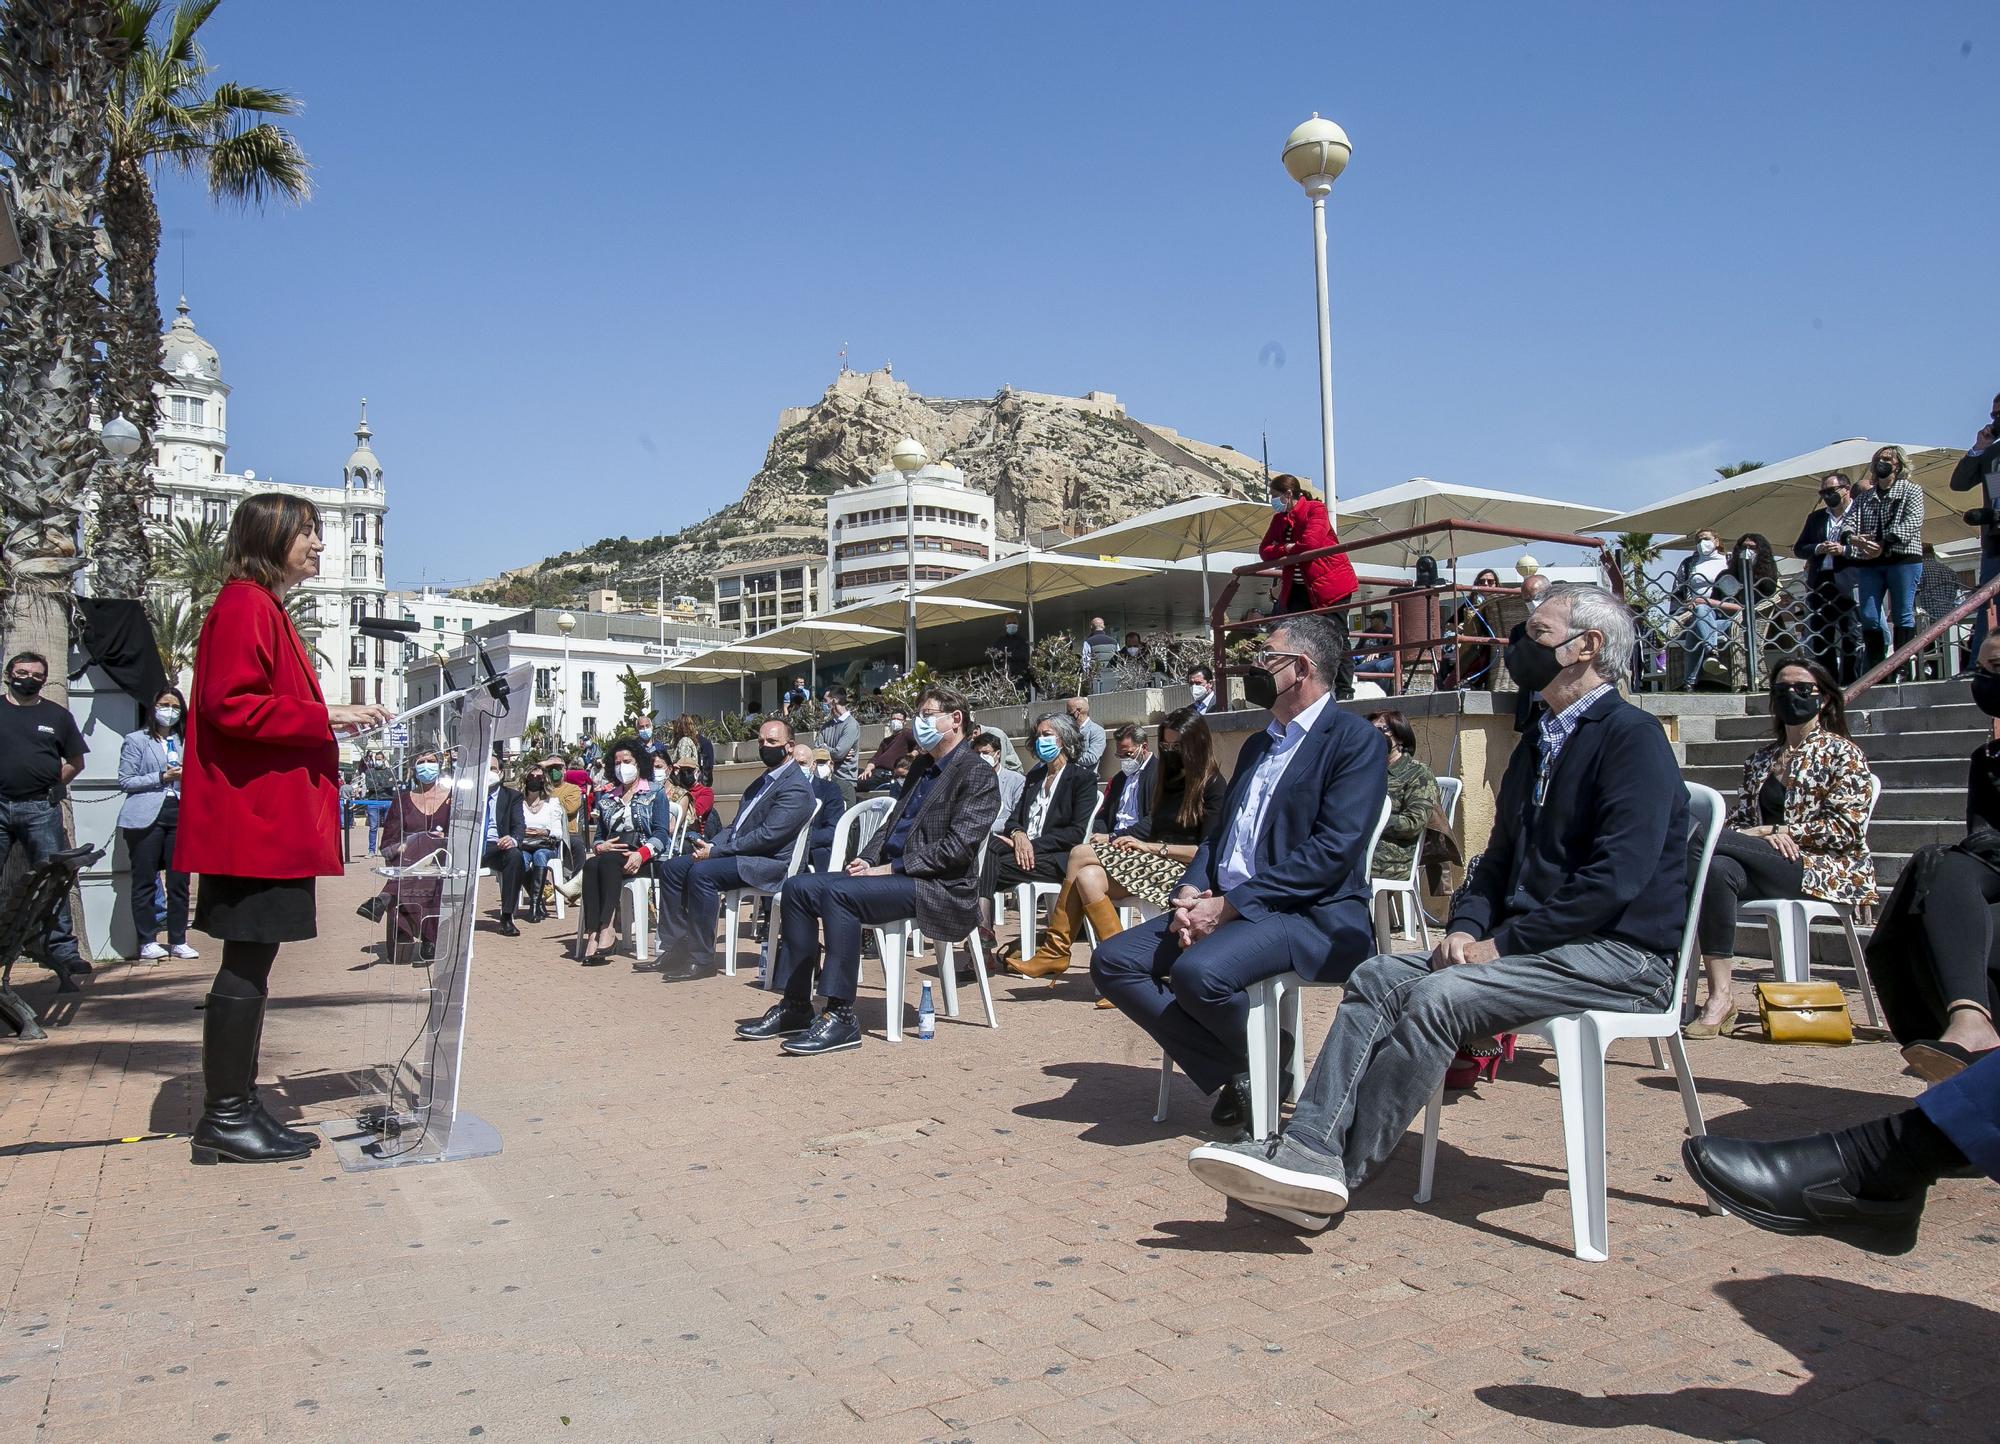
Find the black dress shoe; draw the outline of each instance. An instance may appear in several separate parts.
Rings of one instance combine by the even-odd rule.
[[[1719,1207],[1761,1228],[1783,1234],[1818,1234],[1836,1238],[1868,1251],[1883,1254],[1901,1254],[1912,1248],[1926,1199],[1923,1191],[1888,1201],[1862,1198],[1853,1191],[1852,1170],[1833,1135],[1823,1134],[1802,1138],[1767,1142],[1706,1136],[1683,1143],[1683,1156],[1692,1177]]]
[[[372,923],[380,923],[391,906],[390,900],[379,893],[366,899],[356,907],[355,912]]]
[[[501,936],[515,937],[520,935],[520,930],[511,919],[503,919],[497,930]]]
[[[821,1014],[802,1035],[786,1039],[781,1045],[781,1050],[791,1055],[810,1056],[860,1047],[861,1030],[850,1007],[838,1011],[830,1010]]]
[[[1233,1076],[1219,1091],[1211,1115],[1211,1123],[1220,1130],[1247,1130],[1251,1124],[1252,1110],[1250,1077],[1247,1072]]]
[[[815,1015],[810,1003],[794,1004],[785,1001],[773,1006],[759,1019],[738,1025],[735,1036],[742,1039],[757,1040],[796,1036],[805,1032],[815,1023]]]

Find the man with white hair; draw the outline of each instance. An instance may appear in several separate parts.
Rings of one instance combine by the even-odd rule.
[[[1445,938],[1432,953],[1378,954],[1355,969],[1297,1110],[1286,1129],[1268,1140],[1203,1145],[1189,1156],[1195,1176],[1232,1198],[1311,1228],[1322,1228],[1389,1156],[1438,1086],[1460,1045],[1551,1016],[1583,1010],[1658,1010],[1668,1003],[1687,906],[1688,805],[1673,755],[1659,723],[1620,696],[1615,685],[1633,652],[1634,624],[1629,607],[1599,586],[1555,584],[1507,651],[1506,665],[1524,691],[1538,691],[1544,708],[1514,751],[1502,783],[1491,839],[1458,898]]]

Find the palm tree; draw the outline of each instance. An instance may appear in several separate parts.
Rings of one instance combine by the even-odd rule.
[[[1722,466],[1715,469],[1720,479],[1729,479],[1761,468],[1765,463],[1753,460],[1744,460],[1732,465]]]
[[[163,536],[157,554],[156,579],[189,599],[198,615],[205,612],[225,581],[225,533],[218,523],[178,518]]]
[[[187,597],[155,588],[146,600],[145,609],[153,630],[155,643],[168,678],[176,681],[192,669],[204,612],[198,611]]]
[[[104,222],[111,249],[107,272],[110,311],[101,415],[122,415],[140,430],[142,444],[131,459],[108,463],[101,471],[96,579],[99,595],[141,597],[151,566],[144,510],[153,490],[150,474],[156,384],[166,379],[159,363],[161,327],[155,273],[161,226],[150,172],[165,165],[205,177],[212,200],[256,207],[276,198],[300,203],[309,196],[308,161],[291,133],[259,118],[297,114],[301,103],[287,92],[226,82],[215,84],[197,35],[222,0],[180,0],[161,28],[165,0],[114,0],[119,34],[130,51],[114,82],[109,120]]]
[[[31,649],[52,659],[49,694],[64,699],[72,578],[83,562],[76,540],[79,517],[104,453],[89,428],[92,390],[98,376],[94,345],[104,325],[95,221],[102,205],[104,116],[118,47],[111,0],[9,0],[0,13],[0,181],[8,190],[25,258],[0,273],[0,573],[6,585],[0,620],[6,654]]]

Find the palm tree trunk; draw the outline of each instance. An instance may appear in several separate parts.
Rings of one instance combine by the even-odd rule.
[[[7,94],[0,108],[0,150],[12,164],[6,172],[25,257],[0,277],[0,549],[7,591],[0,601],[0,651],[39,651],[51,660],[49,692],[53,700],[65,700],[72,578],[82,563],[76,530],[102,451],[88,424],[103,314],[95,223],[101,208],[106,109],[114,68],[104,40],[115,33],[109,0],[12,0],[0,14],[0,60]]]
[[[111,165],[105,185],[105,226],[112,249],[106,267],[109,295],[108,328],[100,411],[105,420],[121,415],[139,430],[141,445],[131,458],[106,457],[99,467],[93,553],[97,596],[142,599],[152,572],[152,553],[146,527],[148,504],[153,493],[151,464],[157,403],[154,386],[166,378],[160,363],[161,320],[157,300],[155,272],[161,226],[150,181],[138,157],[121,157]]]

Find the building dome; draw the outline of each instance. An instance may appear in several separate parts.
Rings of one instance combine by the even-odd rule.
[[[382,466],[370,444],[373,432],[366,419],[366,397],[360,403],[360,417],[355,433],[356,444],[345,464],[345,475],[349,483],[366,488],[379,488],[382,481]]]
[[[177,316],[162,339],[162,363],[170,378],[191,376],[213,381],[221,380],[219,356],[214,346],[197,333],[190,319],[188,303],[183,295],[176,308]]]

